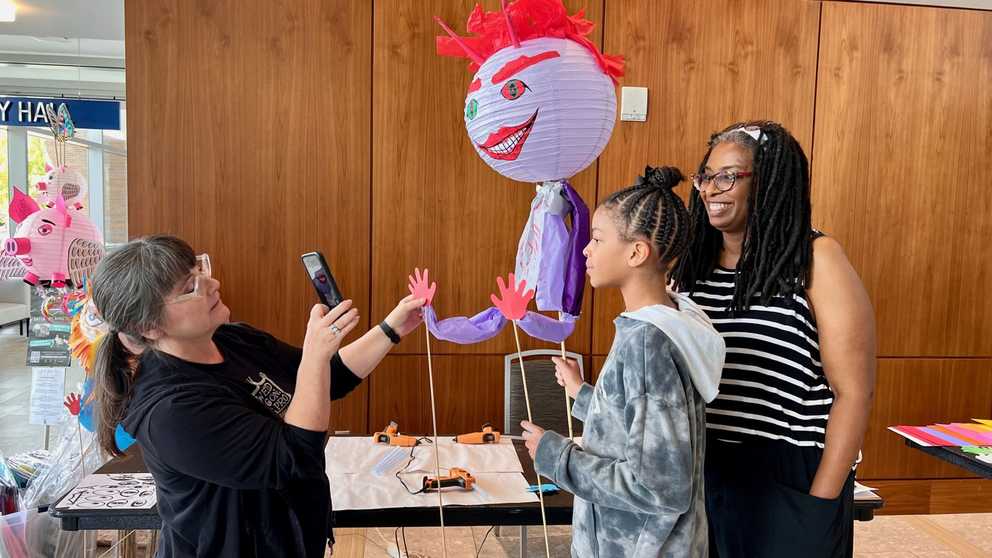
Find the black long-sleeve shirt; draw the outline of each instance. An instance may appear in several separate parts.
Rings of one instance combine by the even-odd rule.
[[[221,326],[213,337],[225,361],[212,365],[192,363],[162,353],[143,356],[123,425],[136,439],[157,485],[159,511],[163,521],[158,557],[323,557],[331,532],[329,483],[325,473],[324,447],[327,433],[307,430],[284,423],[282,418],[291,400],[303,350],[284,343],[266,333],[239,323]],[[331,399],[341,398],[361,383],[336,354],[331,361]]]

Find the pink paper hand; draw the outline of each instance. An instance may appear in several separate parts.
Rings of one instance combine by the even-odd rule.
[[[81,405],[80,396],[75,393],[71,393],[64,399],[64,405],[69,411],[71,415],[76,416],[80,414],[81,409]]]
[[[436,289],[436,283],[429,283],[429,270],[424,268],[422,276],[419,268],[415,268],[415,274],[412,276],[408,276],[409,282],[408,289],[415,298],[422,298],[426,299],[425,306],[431,306]]]
[[[526,290],[526,280],[521,280],[518,286],[516,283],[514,274],[510,273],[508,277],[510,285],[508,288],[502,277],[497,277],[497,281],[500,293],[499,298],[495,294],[491,294],[491,299],[493,303],[507,319],[516,321],[521,319],[526,315],[528,303],[533,299],[535,293],[534,289]]]

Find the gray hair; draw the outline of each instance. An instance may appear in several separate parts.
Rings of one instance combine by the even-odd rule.
[[[739,126],[713,135],[710,140],[709,144],[711,148],[722,143],[732,143],[748,149],[752,153],[756,152],[758,146],[768,140],[762,130],[756,126]]]
[[[99,344],[94,365],[95,393],[99,403],[99,418],[98,433],[101,447],[112,455],[121,455],[114,438],[115,428],[122,418],[136,377],[138,356],[130,352],[117,336],[120,332],[144,348],[153,348],[145,336],[147,332],[161,325],[166,299],[178,283],[188,277],[196,262],[194,251],[186,242],[173,236],[157,235],[137,239],[120,246],[101,261],[92,278],[92,296],[94,304],[110,331]]]

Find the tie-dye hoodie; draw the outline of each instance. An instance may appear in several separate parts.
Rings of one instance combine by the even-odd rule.
[[[615,321],[616,333],[613,345],[595,386],[584,384],[576,397],[572,415],[585,422],[581,448],[556,432],[546,432],[538,446],[535,462],[538,472],[574,494],[572,556],[583,558],[705,557],[707,553],[707,529],[703,485],[706,401],[694,384],[694,377],[709,399],[716,395],[708,386],[718,385],[726,350],[722,339],[702,313],[686,296],[672,295],[681,310],[655,306],[620,315]]]

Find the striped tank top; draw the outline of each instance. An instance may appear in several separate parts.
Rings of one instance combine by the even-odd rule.
[[[746,310],[740,311],[733,318],[729,309],[734,293],[735,275],[732,270],[717,267],[707,280],[697,282],[691,297],[707,314],[726,343],[726,358],[717,398],[707,406],[707,430],[720,439],[739,443],[756,438],[778,440],[802,447],[824,447],[825,432],[833,395],[822,369],[816,324],[807,300],[801,295],[775,296],[763,307],[757,300]]]

